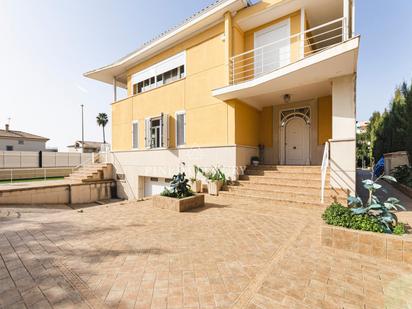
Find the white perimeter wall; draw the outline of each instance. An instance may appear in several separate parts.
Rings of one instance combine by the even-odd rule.
[[[0,151],[0,169],[23,168],[39,168],[39,152],[23,151]],[[91,161],[93,154],[89,153],[81,153],[47,152],[43,152],[42,155],[43,156],[42,165],[44,167],[73,167],[85,162]]]

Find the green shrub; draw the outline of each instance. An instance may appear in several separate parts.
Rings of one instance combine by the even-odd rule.
[[[186,179],[186,177],[185,173],[180,173],[178,174],[173,176],[170,186],[171,189],[166,188],[162,191],[160,195],[162,196],[176,198],[183,198],[193,196],[194,194],[191,190],[189,185],[188,184],[188,179]]]
[[[383,224],[380,223],[377,218],[374,217],[367,214],[355,215],[357,214],[352,213],[351,209],[347,208],[342,205],[337,203],[334,203],[326,209],[322,216],[322,217],[327,224],[353,229],[359,230],[376,232],[380,233],[384,233],[385,231]]]
[[[398,235],[402,235],[406,233],[407,233],[406,227],[405,224],[401,223],[399,223],[394,227],[393,234]]]
[[[410,167],[406,165],[401,165],[392,170],[392,173],[395,178],[401,183],[407,186],[412,187],[412,167]]]

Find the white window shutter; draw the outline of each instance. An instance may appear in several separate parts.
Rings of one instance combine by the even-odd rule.
[[[132,148],[135,149],[139,148],[138,141],[138,124],[137,122],[133,122],[132,127]]]
[[[162,147],[167,148],[169,148],[169,115],[167,114],[162,114],[161,120],[162,126],[161,124],[162,130]]]
[[[184,113],[177,113],[176,116],[176,145],[179,146],[184,145],[186,142],[186,136],[185,138],[186,132],[186,114]]]
[[[148,118],[146,119],[145,120],[145,148],[150,148],[151,137],[150,134],[150,119]]]

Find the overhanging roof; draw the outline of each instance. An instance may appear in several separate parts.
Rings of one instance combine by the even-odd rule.
[[[127,69],[172,46],[189,37],[194,35],[221,20],[226,12],[235,12],[251,4],[249,0],[219,0],[185,20],[180,26],[171,29],[167,31],[130,54],[109,65],[85,73],[84,76],[110,84],[112,84],[115,76],[117,79],[117,85],[126,89],[126,78],[124,74]]]

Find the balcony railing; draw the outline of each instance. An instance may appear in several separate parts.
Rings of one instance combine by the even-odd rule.
[[[340,18],[296,34],[281,39],[235,56],[230,59],[230,83],[233,85],[257,78],[274,71],[289,64],[324,50],[348,39],[348,30],[347,23],[345,18]]]

